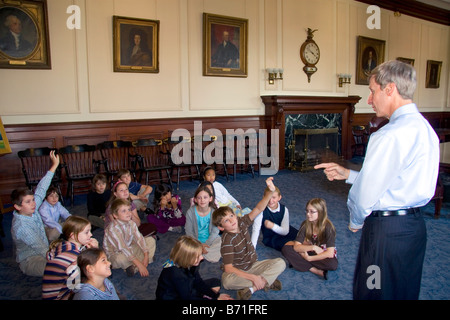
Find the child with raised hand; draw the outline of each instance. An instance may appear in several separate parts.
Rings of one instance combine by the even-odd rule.
[[[215,278],[211,279],[203,280],[199,274],[198,267],[203,258],[202,253],[202,244],[197,240],[191,237],[184,235],[179,238],[171,251],[169,260],[164,265],[164,267],[159,277],[156,292],[156,300],[233,300],[228,294],[220,294],[220,280]]]
[[[280,201],[282,197],[281,193],[278,187],[275,187],[275,192],[273,192],[272,196],[262,214],[258,215],[254,220],[252,234],[252,245],[256,248],[260,232],[261,230],[263,237],[262,241],[264,245],[280,251],[286,242],[292,241],[297,237],[298,230],[289,225],[289,211]],[[266,192],[269,192],[268,188],[266,188]]]
[[[170,187],[165,184],[161,184],[155,187],[154,198],[153,204],[155,213],[147,216],[147,221],[155,225],[159,233],[166,233],[167,231],[180,232],[182,231],[182,226],[184,226],[186,222],[186,217],[182,214],[181,199],[178,195],[173,195]]]
[[[203,177],[205,181],[210,181],[213,185],[215,194],[215,198],[219,207],[226,206],[230,207],[237,216],[242,216],[249,213],[251,211],[250,208],[244,208],[243,210],[240,204],[228,191],[223,185],[215,180],[216,176],[215,171],[212,167],[209,166],[204,169],[203,173]]]
[[[111,264],[108,260],[105,252],[101,249],[95,248],[97,249],[88,249],[84,251],[78,256],[77,263],[80,270],[81,280],[80,288],[76,290],[74,295],[73,300],[120,300],[114,286],[108,278],[111,274]]]
[[[106,227],[103,242],[103,247],[112,265],[112,269],[119,268],[125,270],[128,276],[132,276],[138,271],[142,277],[147,277],[149,274],[147,268],[148,264],[152,262],[156,247],[156,240],[152,237],[145,237],[140,233],[136,224],[132,220],[131,204],[127,200],[118,198],[113,201],[111,205],[111,211],[114,218],[110,224]]]
[[[237,217],[229,207],[221,207],[215,210],[213,214],[213,223],[223,232],[222,236],[221,253],[223,261],[223,267],[222,284],[225,289],[234,290],[238,290],[237,295],[240,300],[249,300],[254,292],[262,289],[281,290],[281,283],[277,278],[284,270],[286,266],[284,260],[280,258],[270,259],[258,261],[256,251],[251,241],[249,229],[254,220],[266,207],[275,189],[273,182],[273,177],[269,177],[266,181],[269,191],[265,191],[262,199],[250,213],[241,217]]]
[[[62,227],[61,223],[65,221],[71,215],[67,209],[59,202],[59,197],[58,190],[55,186],[50,186],[46,193],[45,201],[41,205],[38,210],[40,214],[44,224],[44,228],[49,242],[58,239],[58,238],[62,232]]]
[[[14,190],[11,195],[11,199],[14,209],[11,231],[12,237],[16,250],[16,260],[19,264],[21,271],[25,274],[31,276],[42,276],[47,262],[46,255],[49,246],[49,242],[45,232],[44,225],[41,217],[37,210],[41,205],[44,200],[47,189],[50,185],[55,172],[60,162],[59,155],[55,155],[55,151],[50,151],[50,157],[52,164],[49,170],[41,180],[37,186],[34,195],[31,190],[26,188]]]
[[[203,251],[203,257],[210,262],[218,262],[221,257],[220,252],[221,238],[219,235],[219,230],[212,222],[212,214],[215,208],[216,209],[213,192],[210,185],[200,185],[195,192],[194,199],[195,204],[187,211],[185,229],[186,235],[190,236],[198,240],[202,243]]]
[[[89,191],[87,195],[87,206],[88,214],[87,212],[88,219],[94,227],[104,228],[105,214],[108,202],[111,196],[111,190],[106,188],[107,184],[107,177],[103,174],[96,174],[92,180],[92,187]]]
[[[320,198],[314,198],[309,200],[306,206],[306,218],[301,224],[299,233],[295,240],[287,243],[282,249],[282,253],[293,267],[297,270],[303,272],[309,271],[327,280],[327,275],[328,271],[337,269],[338,263],[336,256],[335,242],[336,234],[335,228],[328,218],[327,212],[327,208],[325,200]]]
[[[47,262],[44,273],[42,287],[42,298],[46,300],[68,300],[72,295],[72,289],[67,286],[72,283],[77,274],[74,274],[77,259],[79,254],[86,248],[98,248],[98,241],[92,237],[90,221],[82,217],[73,215],[67,219],[63,225],[62,232],[60,239],[53,241],[48,249],[47,258]]]

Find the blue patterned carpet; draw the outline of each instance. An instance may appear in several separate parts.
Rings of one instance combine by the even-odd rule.
[[[359,243],[360,233],[348,232],[348,211],[346,205],[347,194],[350,187],[343,182],[328,182],[321,171],[302,173],[284,170],[275,175],[275,183],[281,190],[283,197],[282,202],[288,207],[290,214],[290,223],[297,228],[304,219],[304,206],[311,197],[322,197],[327,201],[329,216],[337,231],[336,243],[339,265],[337,270],[329,273],[328,282],[308,272],[302,273],[288,268],[279,276],[284,288],[278,292],[256,292],[251,300],[351,300],[353,272]],[[424,265],[420,300],[446,300],[450,298],[450,253],[448,242],[450,227],[449,215],[450,203],[444,203],[440,219],[433,219],[434,203],[430,203],[423,209],[428,233],[428,242]],[[3,224],[7,235],[2,240],[6,249],[0,253],[0,300],[35,300],[41,298],[41,278],[24,276],[15,262],[10,232],[12,212],[4,215]],[[129,300],[153,300],[155,296],[156,283],[162,268],[162,264],[168,257],[173,244],[180,234],[168,233],[159,236],[154,262],[148,266],[150,277],[142,278],[138,274],[130,278],[121,270],[113,270],[112,281],[118,291]],[[253,207],[262,196],[265,185],[265,176],[252,178],[250,174],[238,174],[236,181],[226,181],[223,177],[218,178],[234,197],[238,199],[243,207]],[[178,192],[183,201],[183,211],[188,210],[189,200],[193,195],[198,182],[183,181]],[[201,266],[201,273],[204,278],[217,277],[221,276],[220,263],[215,264],[203,262]],[[259,260],[275,257],[283,257],[280,253],[263,245],[260,240],[257,249]],[[71,212],[80,215],[86,215],[83,196],[77,198],[75,205]],[[97,228],[93,235],[102,243],[103,231]],[[228,292],[234,297],[236,292]]]

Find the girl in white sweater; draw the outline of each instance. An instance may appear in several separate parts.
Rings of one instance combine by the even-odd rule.
[[[205,168],[203,176],[204,180],[211,182],[213,184],[215,195],[216,201],[219,207],[226,206],[230,207],[237,216],[242,216],[250,212],[251,210],[250,208],[246,208],[242,209],[241,205],[239,203],[227,190],[223,185],[215,180],[216,174],[213,168],[209,166]]]

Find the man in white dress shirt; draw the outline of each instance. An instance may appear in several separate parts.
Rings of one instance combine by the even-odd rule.
[[[362,228],[361,241],[354,275],[353,292],[354,299],[418,299],[427,238],[425,225],[419,207],[426,205],[434,195],[439,167],[439,141],[435,132],[428,122],[419,112],[412,100],[416,85],[416,73],[413,67],[399,61],[388,61],[375,68],[370,76],[368,104],[372,106],[378,117],[385,117],[389,119],[389,123],[371,135],[365,159],[360,173],[333,163],[317,164],[316,169],[323,168],[329,180],[344,180],[352,186],[349,192],[347,204],[350,212],[349,229],[355,232]]]

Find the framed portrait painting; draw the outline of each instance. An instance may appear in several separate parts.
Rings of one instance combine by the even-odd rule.
[[[396,60],[401,61],[405,63],[410,64],[411,66],[415,66],[414,65],[415,60],[410,58],[398,57],[397,56]]]
[[[28,69],[50,69],[51,65],[49,41],[47,10],[47,0],[13,1],[0,0],[0,68]]]
[[[369,81],[368,77],[374,68],[378,65],[384,62],[385,56],[385,41],[361,36],[358,36],[357,41],[357,54],[356,71],[355,84],[368,85]]]
[[[114,72],[159,73],[159,20],[150,20],[117,16],[113,16],[113,56]]]
[[[440,82],[440,77],[442,65],[442,61],[427,60],[426,82],[426,88],[439,88]]]
[[[239,77],[247,77],[248,33],[248,20],[244,19],[224,16],[206,13],[203,13],[203,76],[210,76]]]

